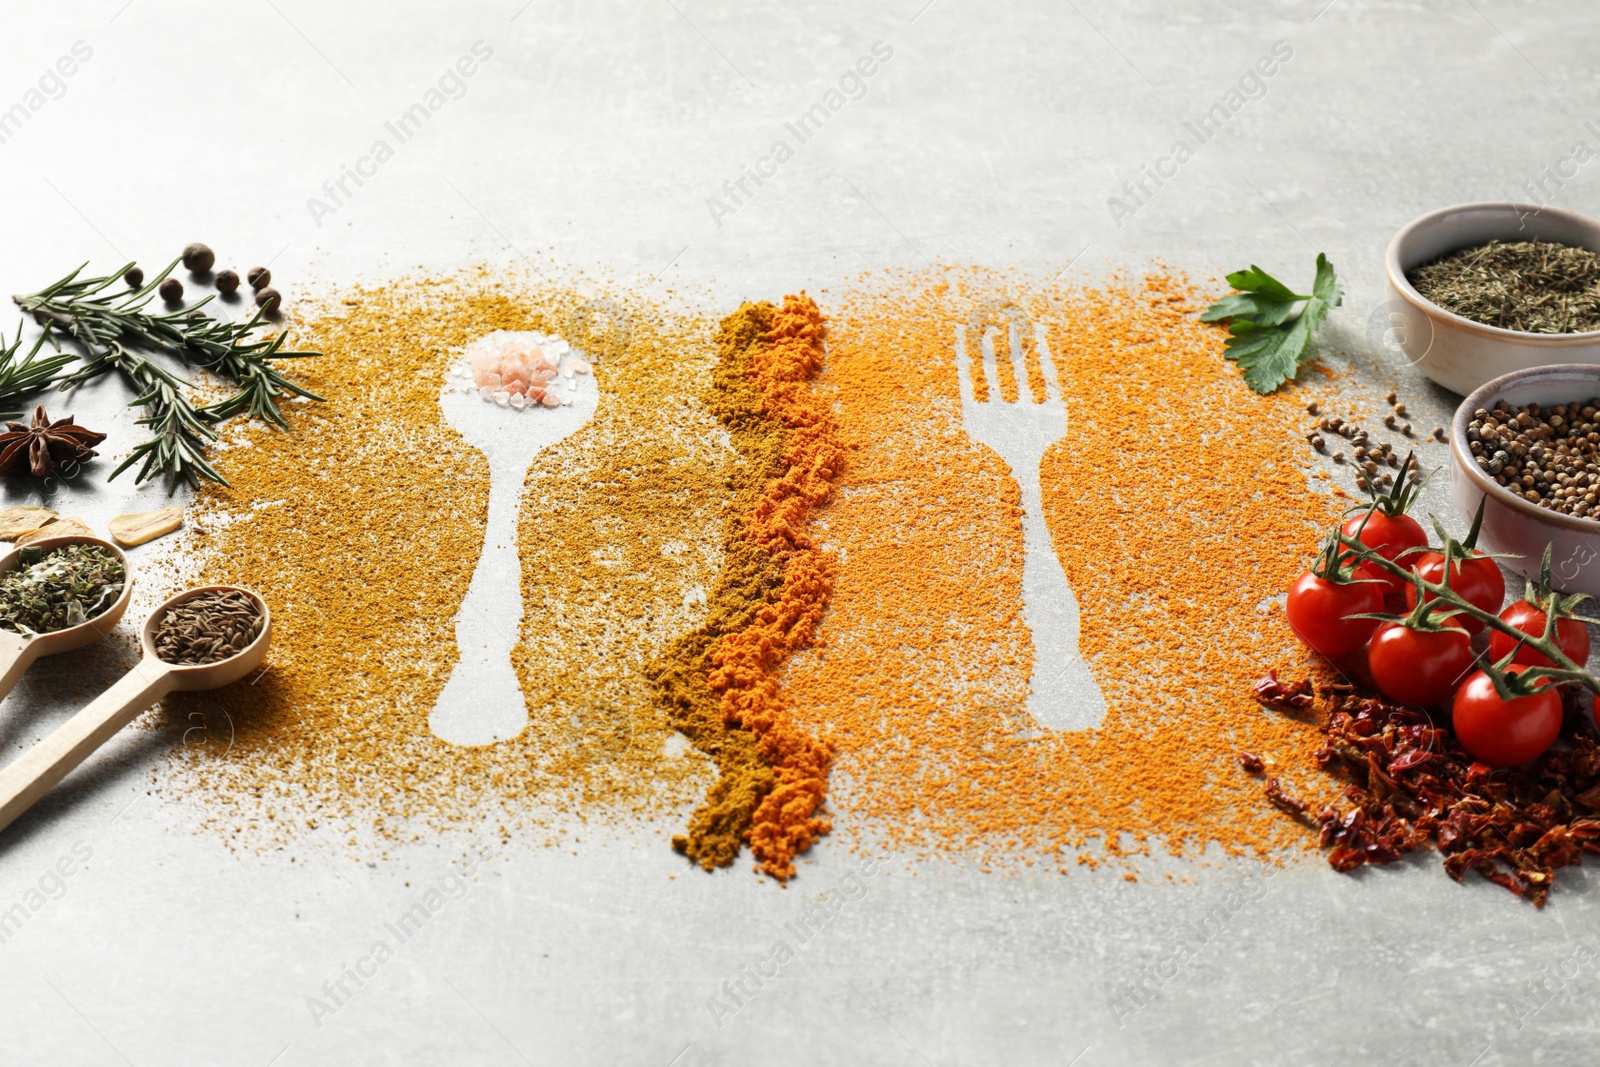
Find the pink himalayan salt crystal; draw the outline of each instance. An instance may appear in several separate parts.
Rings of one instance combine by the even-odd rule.
[[[560,405],[561,401],[559,397],[553,392],[546,392],[541,401],[542,405],[548,408],[552,408]]]
[[[534,401],[531,390],[535,382],[549,380],[540,376],[548,373],[553,376],[556,360],[547,354],[538,346],[529,342],[513,339],[502,345],[499,351],[479,351],[469,360],[474,382],[481,391],[488,389],[490,396],[499,391],[511,395],[525,396]]]
[[[578,374],[589,374],[592,368],[590,363],[580,358],[574,357],[570,364],[571,370]]]

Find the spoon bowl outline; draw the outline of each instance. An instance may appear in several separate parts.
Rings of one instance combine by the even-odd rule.
[[[520,410],[487,402],[476,393],[446,389],[440,400],[441,414],[466,442],[484,454],[490,469],[490,489],[483,545],[468,588],[455,619],[458,659],[430,714],[429,729],[439,739],[458,745],[489,745],[516,737],[527,727],[528,709],[510,655],[520,637],[523,616],[522,579],[517,533],[521,499],[529,467],[540,453],[587,426],[599,407],[599,388],[595,373],[572,375],[575,393],[571,404],[550,408],[536,405]],[[494,346],[515,338],[542,345],[550,343],[542,334],[497,331],[476,343]],[[573,359],[588,357],[569,346],[559,359],[564,374]]]

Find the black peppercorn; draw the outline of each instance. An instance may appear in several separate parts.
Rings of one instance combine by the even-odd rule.
[[[168,277],[160,285],[158,291],[162,299],[169,303],[178,303],[182,299],[183,287],[177,278]]]
[[[281,303],[281,296],[277,290],[270,288],[264,288],[257,291],[255,295],[255,302],[266,312],[270,314],[276,310]]]
[[[215,284],[218,291],[224,294],[232,294],[239,288],[240,279],[237,273],[232,270],[223,270],[216,275]]]
[[[182,254],[182,261],[184,266],[193,273],[202,274],[210,270],[215,262],[215,256],[212,250],[204,244],[196,242],[185,247]]]
[[[247,274],[247,279],[253,290],[259,290],[269,285],[271,280],[271,272],[265,267],[256,267],[250,269]]]
[[[143,286],[144,278],[144,272],[137,266],[133,266],[128,269],[123,276],[123,279],[130,288],[137,289]]]

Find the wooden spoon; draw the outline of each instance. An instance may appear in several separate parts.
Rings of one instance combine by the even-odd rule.
[[[63,535],[40,539],[30,544],[46,553],[71,544],[91,544],[102,548],[115,555],[123,564],[125,577],[121,594],[108,609],[79,625],[43,634],[27,634],[0,629],[0,698],[8,693],[37,657],[72,651],[94,643],[111,631],[121,619],[130,601],[133,582],[133,571],[122,549],[109,541],[87,535]],[[14,546],[0,560],[0,577],[22,567],[20,549]]]
[[[168,692],[207,690],[230,684],[259,667],[266,655],[271,635],[271,614],[264,600],[252,590],[237,586],[206,586],[188,589],[159,606],[146,621],[141,635],[143,657],[132,669],[103,694],[0,772],[0,830],[4,829],[108,739]],[[180,603],[203,593],[241,591],[254,600],[264,616],[262,630],[253,642],[228,659],[205,665],[179,665],[161,660],[155,651],[154,634],[165,613]]]

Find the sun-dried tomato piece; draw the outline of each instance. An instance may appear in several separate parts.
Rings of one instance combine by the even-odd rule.
[[[1265,705],[1282,709],[1298,710],[1311,706],[1314,701],[1314,695],[1312,685],[1309,679],[1286,683],[1279,683],[1276,670],[1269,670],[1267,674],[1252,687],[1252,693],[1257,700]]]
[[[1367,859],[1366,855],[1362,850],[1339,845],[1330,853],[1329,860],[1331,866],[1336,870],[1342,872],[1348,872],[1365,863]]]
[[[1309,814],[1307,805],[1283,792],[1276,776],[1267,778],[1263,790],[1269,801],[1309,826],[1316,827],[1317,823]]]
[[[1409,770],[1427,763],[1432,757],[1432,753],[1426,750],[1413,748],[1402,753],[1389,764],[1390,773],[1397,773]]]

